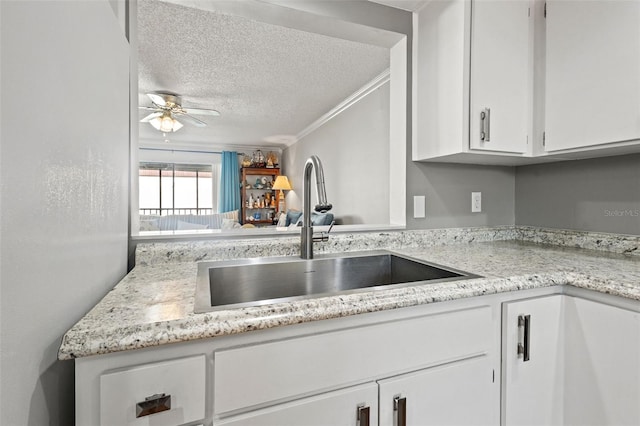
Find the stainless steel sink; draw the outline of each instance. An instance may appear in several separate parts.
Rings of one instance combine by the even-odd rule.
[[[196,313],[241,307],[253,306],[360,291],[364,289],[384,289],[423,282],[435,283],[478,277],[475,275],[385,251],[328,255],[309,260],[288,257],[252,259],[238,261],[204,262],[199,264],[195,308]]]

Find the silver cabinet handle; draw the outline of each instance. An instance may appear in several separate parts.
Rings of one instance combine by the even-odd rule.
[[[396,426],[406,426],[406,397],[400,397],[400,395],[394,396],[394,411],[396,418]]]
[[[171,408],[171,395],[167,395],[164,393],[160,394],[156,394],[148,397],[143,401],[136,404],[136,418],[147,416],[152,414],[170,410]]]
[[[517,352],[518,355],[523,355],[523,362],[529,361],[530,357],[530,332],[531,320],[530,315],[518,315],[518,328],[523,328],[523,335],[522,342],[518,341]]]
[[[480,140],[487,142],[491,141],[490,140],[490,108],[485,108],[480,114],[481,123],[480,130]]]
[[[357,416],[358,426],[370,426],[370,406],[360,405],[357,410]]]

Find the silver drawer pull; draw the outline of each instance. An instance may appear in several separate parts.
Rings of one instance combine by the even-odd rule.
[[[370,406],[360,405],[357,410],[357,416],[358,426],[370,426]]]
[[[406,397],[401,398],[400,395],[394,396],[394,410],[396,417],[396,426],[406,426]]]
[[[523,328],[523,342],[518,342],[517,349],[517,355],[523,355],[523,362],[529,361],[530,357],[530,328],[531,322],[530,315],[519,315],[518,318],[518,328]]]
[[[145,400],[136,404],[136,418],[138,418],[165,411],[171,410],[171,395],[167,395],[164,393],[161,394],[156,394],[145,398]]]
[[[485,108],[480,114],[481,123],[480,140],[487,142],[491,141],[490,140],[490,108]]]

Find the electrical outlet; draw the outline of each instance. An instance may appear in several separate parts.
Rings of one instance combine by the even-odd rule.
[[[473,213],[482,211],[481,206],[481,192],[472,192],[472,199],[471,212]]]

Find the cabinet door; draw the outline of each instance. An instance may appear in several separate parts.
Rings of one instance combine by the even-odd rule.
[[[498,423],[499,400],[498,395],[498,384],[494,382],[494,374],[489,357],[482,356],[414,372],[379,381],[380,426],[470,425],[494,425]]]
[[[574,297],[565,297],[566,317],[566,358],[565,373],[566,381],[564,417],[566,425],[640,425],[640,313]]]
[[[563,425],[563,400],[564,396],[563,361],[563,296],[557,295],[503,304],[503,311],[503,425]],[[519,348],[526,353],[521,355]]]
[[[550,151],[577,148],[609,143],[627,141],[640,138],[640,28],[640,1],[582,1],[548,0],[546,23],[546,76],[545,117],[546,149]]]
[[[529,121],[529,114],[531,70],[529,39],[530,18],[528,1],[499,1],[487,0],[472,2],[471,47],[470,145],[470,149],[519,153],[526,153]],[[484,112],[484,120],[480,117]]]
[[[363,385],[306,398],[237,416],[225,420],[214,422],[214,425],[237,426],[297,426],[301,425],[310,426],[370,426],[377,425],[378,420],[377,393],[377,385],[373,383]]]

